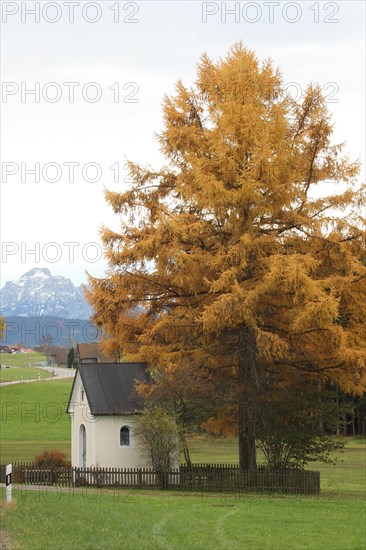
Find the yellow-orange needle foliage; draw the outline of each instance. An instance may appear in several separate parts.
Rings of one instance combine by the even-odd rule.
[[[178,82],[175,96],[164,99],[164,128],[158,140],[168,162],[159,172],[133,163],[129,164],[133,185],[123,193],[106,192],[106,198],[116,214],[121,215],[121,231],[101,230],[110,269],[106,279],[90,279],[89,299],[95,311],[94,319],[129,359],[147,360],[151,367],[179,385],[182,372],[186,391],[219,391],[229,393],[239,432],[240,462],[243,469],[255,467],[255,409],[264,381],[290,382],[293,376],[330,381],[348,392],[362,393],[366,387],[365,276],[366,272],[364,219],[365,189],[355,182],[360,166],[342,155],[342,145],[333,145],[331,118],[318,85],[309,85],[298,102],[287,96],[280,72],[268,61],[260,63],[254,53],[237,43],[225,58],[214,64],[205,54],[199,63],[195,85],[190,89]]]

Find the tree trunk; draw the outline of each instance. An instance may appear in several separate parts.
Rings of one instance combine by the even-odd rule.
[[[322,388],[322,383],[321,379],[319,379],[318,384],[319,397],[318,398],[320,415],[319,420],[319,429],[323,434],[324,428],[324,424],[322,416],[322,409],[321,404],[322,400],[321,396]]]
[[[239,406],[239,466],[241,471],[252,470],[256,470],[256,448],[254,424],[253,420],[248,418],[248,409],[240,403]]]
[[[241,471],[256,470],[256,453],[255,430],[256,412],[258,389],[258,383],[256,367],[256,357],[255,338],[250,328],[247,328],[240,333],[239,342],[240,345],[239,356],[238,382],[239,386],[238,421],[239,445],[239,466]]]
[[[180,439],[185,460],[188,468],[191,469],[192,467],[192,463],[191,461],[189,449],[186,440],[185,435],[182,433],[180,433]]]
[[[345,436],[345,438],[348,434],[348,422],[347,418],[348,416],[346,412],[343,416],[343,436]]]

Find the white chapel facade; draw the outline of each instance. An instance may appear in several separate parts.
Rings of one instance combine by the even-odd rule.
[[[71,461],[73,467],[134,468],[150,468],[151,464],[134,432],[137,419],[143,408],[143,401],[136,391],[136,382],[152,383],[144,363],[97,363],[91,364],[79,365],[72,388],[67,410],[71,418]]]

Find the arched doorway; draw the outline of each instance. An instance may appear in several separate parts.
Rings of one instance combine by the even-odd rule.
[[[86,431],[85,427],[82,423],[80,426],[79,433],[79,467],[85,468],[86,466]]]

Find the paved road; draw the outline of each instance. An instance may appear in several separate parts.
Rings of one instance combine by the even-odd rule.
[[[14,381],[2,382],[0,384],[1,387],[15,384],[24,383],[35,382],[40,380],[45,381],[63,378],[74,378],[76,370],[59,367],[39,367],[35,367],[50,372],[54,375],[48,378],[23,379]]]
[[[73,378],[75,375],[76,370],[75,369],[71,369],[60,367],[38,367],[49,372],[53,373],[54,377],[59,378]]]

